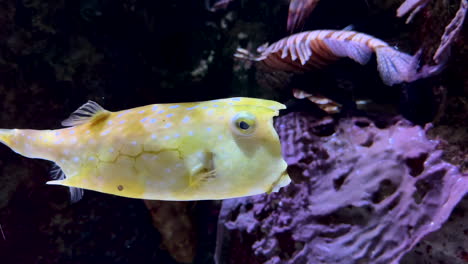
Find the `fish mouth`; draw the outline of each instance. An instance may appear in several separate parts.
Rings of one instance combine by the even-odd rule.
[[[281,188],[286,186],[290,184],[291,182],[291,180],[286,170],[282,172],[280,176],[271,186],[267,191],[267,193],[276,192],[278,192]]]

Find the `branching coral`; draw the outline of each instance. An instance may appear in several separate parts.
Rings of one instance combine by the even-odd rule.
[[[303,26],[307,18],[317,5],[320,0],[291,0],[289,7],[287,23],[287,31],[292,32]]]
[[[220,215],[220,232],[217,251],[218,263],[238,263],[242,261],[252,263],[383,263],[398,263],[401,257],[427,234],[438,229],[445,222],[452,210],[468,189],[468,175],[463,176],[456,167],[441,160],[441,151],[435,150],[438,142],[427,139],[422,128],[408,124],[403,120],[396,122],[385,128],[379,128],[367,118],[344,119],[335,124],[331,119],[317,120],[308,114],[292,113],[278,119],[276,125],[283,143],[283,152],[290,167],[289,171],[296,181],[277,194],[256,196],[224,202]],[[233,246],[241,247],[234,254]],[[379,122],[379,127],[385,126]]]
[[[446,62],[450,54],[450,48],[452,44],[459,35],[463,25],[466,15],[468,8],[468,0],[461,0],[460,7],[458,11],[455,16],[447,27],[446,27],[440,43],[439,47],[435,53],[433,59],[437,63],[442,63]]]
[[[397,11],[397,17],[402,17],[409,13],[411,10],[411,13],[405,23],[409,23],[412,19],[419,11],[425,7],[430,0],[405,0],[400,6]]]

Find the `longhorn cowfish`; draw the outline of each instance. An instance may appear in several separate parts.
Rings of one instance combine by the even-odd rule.
[[[273,117],[286,106],[274,101],[242,97],[200,102],[173,104],[156,104],[115,112],[106,110],[93,101],[89,101],[78,109],[67,119],[61,123],[68,128],[52,130],[0,129],[0,141],[16,152],[27,157],[49,160],[55,163],[53,175],[54,179],[46,183],[70,187],[72,202],[80,199],[85,189],[127,197],[155,200],[191,200],[222,199],[252,195],[275,191],[291,182],[286,170],[287,164],[282,158],[279,138],[273,126]]]

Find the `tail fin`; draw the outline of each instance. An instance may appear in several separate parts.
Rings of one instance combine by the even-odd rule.
[[[399,51],[391,47],[387,46],[382,47],[378,47],[375,51],[377,59],[378,66],[378,70],[383,81],[387,85],[392,86],[392,85],[404,82],[411,82],[415,80],[419,77],[417,73],[417,69],[419,62],[419,53],[413,56]]]

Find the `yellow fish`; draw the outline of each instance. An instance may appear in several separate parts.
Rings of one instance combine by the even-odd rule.
[[[156,200],[191,200],[222,199],[252,195],[275,191],[291,182],[286,170],[287,164],[282,158],[279,138],[273,127],[273,118],[285,106],[277,102],[268,100],[238,97],[210,101],[174,104],[155,104],[112,113],[104,109],[95,102],[89,101],[78,109],[62,123],[67,128],[52,130],[0,129],[0,141],[16,152],[26,157],[50,160],[56,164],[53,180],[46,183],[61,185],[70,187],[71,199],[75,201],[80,199],[85,189],[127,197]]]

